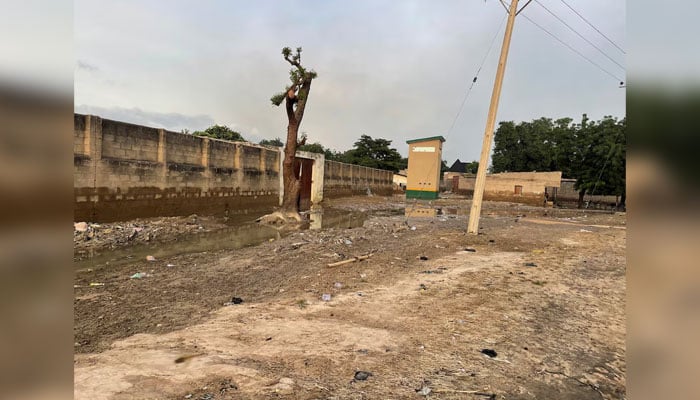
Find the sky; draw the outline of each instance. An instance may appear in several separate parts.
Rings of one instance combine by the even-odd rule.
[[[284,108],[271,105],[270,97],[287,86],[289,66],[282,58],[281,47],[303,47],[302,64],[317,71],[300,131],[329,148],[345,151],[363,134],[388,139],[399,152],[407,156],[406,140],[439,135],[446,137],[442,157],[448,162],[478,160],[503,34],[505,10],[496,0],[372,0],[342,1],[328,0],[188,1],[74,1],[74,103],[76,112],[172,130],[201,130],[215,123],[229,126],[251,141],[285,136],[287,123]],[[594,119],[625,116],[625,89],[618,86],[625,79],[625,72],[541,7],[546,7],[624,67],[626,56],[586,24],[560,0],[535,0],[516,18],[497,120],[527,121],[542,117],[580,119],[583,113]],[[621,0],[567,0],[565,1],[625,50],[625,2]],[[584,59],[524,18],[525,15],[591,60]],[[484,63],[461,111],[460,106],[483,59]],[[602,72],[592,61],[610,73]]]

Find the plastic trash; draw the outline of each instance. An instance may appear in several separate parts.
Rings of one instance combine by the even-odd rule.
[[[134,279],[140,279],[148,276],[148,273],[138,272],[134,274],[129,278]]]
[[[321,300],[322,298],[322,300],[327,302],[331,300],[331,294],[322,294]]]

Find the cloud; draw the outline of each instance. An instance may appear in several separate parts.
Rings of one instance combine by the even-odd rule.
[[[103,118],[132,123],[151,127],[167,129],[173,131],[179,131],[186,129],[192,131],[205,129],[210,126],[215,124],[215,120],[210,115],[186,115],[178,113],[167,113],[147,111],[138,108],[108,107],[104,107],[84,105],[75,106],[75,112],[85,114],[97,115]]]
[[[145,3],[129,0],[114,2],[76,0],[75,37],[77,58],[100,66],[100,74],[76,74],[75,103],[102,106],[120,106],[116,118],[147,124],[167,124],[192,130],[205,127],[210,121],[234,127],[244,135],[268,138],[285,137],[287,124],[284,107],[273,107],[268,99],[287,85],[289,65],[280,56],[282,46],[303,46],[303,63],[320,74],[314,82],[301,130],[309,133],[309,140],[340,151],[349,149],[361,134],[388,139],[404,155],[407,151],[406,139],[439,135],[447,137],[442,156],[450,162],[457,158],[468,162],[479,157],[503,31],[502,26],[463,110],[458,109],[505,15],[499,2],[400,0],[357,0],[350,6],[340,0],[317,2],[309,9],[307,0],[242,2],[206,2],[198,5],[182,0],[174,0],[166,6],[156,2]],[[577,120],[585,112],[593,119],[625,113],[625,93],[615,81],[521,17],[516,22],[497,121],[569,116]],[[625,36],[624,2],[589,0],[579,10],[617,41]],[[606,68],[617,68],[532,2],[525,14]],[[565,7],[552,7],[555,12],[597,43],[598,38]],[[459,112],[454,128],[449,129]],[[126,20],[130,29],[122,29]]]
[[[77,68],[80,70],[84,70],[92,72],[98,71],[100,69],[99,68],[93,65],[81,60],[77,60]]]

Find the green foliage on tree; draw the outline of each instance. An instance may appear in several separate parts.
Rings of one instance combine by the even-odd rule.
[[[378,169],[391,170],[396,172],[407,167],[407,159],[401,157],[400,153],[395,149],[390,147],[392,141],[380,138],[376,139],[364,134],[354,144],[354,148],[344,153],[341,161],[349,163]]]
[[[491,172],[556,171],[562,171],[562,177],[576,179],[576,186],[582,202],[584,194],[621,196],[624,204],[625,190],[626,158],[626,119],[621,120],[608,116],[599,121],[592,121],[584,114],[580,123],[575,124],[571,118],[564,118],[554,121],[548,118],[542,118],[517,124],[511,121],[501,122],[495,134]]]
[[[197,131],[193,132],[193,135],[198,136],[208,137],[225,140],[234,141],[246,141],[239,132],[234,131],[227,126],[219,125],[214,125],[203,131]]]
[[[264,139],[259,142],[260,145],[266,145],[271,146],[282,147],[285,145],[279,137],[278,138],[272,139]]]
[[[467,173],[476,174],[478,170],[479,164],[479,162],[477,161],[474,161],[470,162],[465,164],[467,164],[465,168]]]
[[[326,150],[323,145],[317,142],[309,144],[305,144],[298,146],[297,150],[299,151],[303,151],[315,153],[325,154]]]

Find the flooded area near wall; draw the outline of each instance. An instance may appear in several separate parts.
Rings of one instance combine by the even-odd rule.
[[[227,226],[212,231],[187,234],[167,242],[138,243],[130,246],[113,249],[92,250],[75,255],[74,267],[78,271],[119,265],[143,259],[149,256],[158,259],[182,254],[234,250],[245,247],[254,246],[264,242],[277,240],[298,230],[282,226],[273,226],[256,223],[257,215],[249,215],[226,221]],[[309,229],[316,230],[334,228],[352,228],[361,227],[369,215],[369,212],[341,210],[329,208],[316,207],[310,211],[301,214],[306,220],[302,225],[301,230]]]

